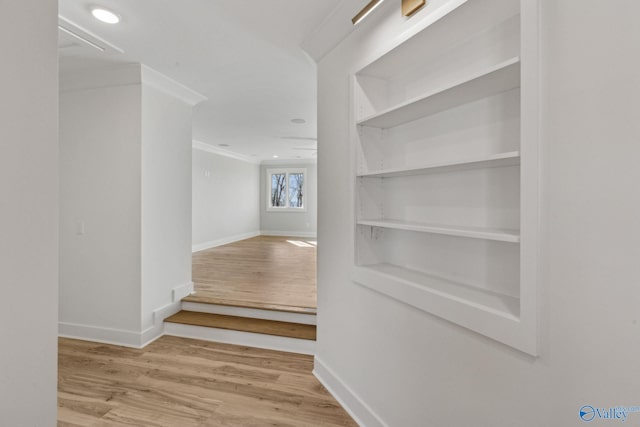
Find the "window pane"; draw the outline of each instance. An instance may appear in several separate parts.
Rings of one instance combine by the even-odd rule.
[[[290,207],[297,208],[303,208],[303,196],[304,173],[291,173],[289,176],[289,195]]]
[[[271,174],[271,207],[286,207],[286,174],[282,173],[283,174]]]

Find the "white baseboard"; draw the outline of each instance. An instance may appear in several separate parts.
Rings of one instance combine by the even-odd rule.
[[[139,332],[116,329],[70,323],[66,322],[59,322],[58,327],[58,335],[62,337],[109,344],[137,348],[142,348],[141,341],[142,334]]]
[[[141,333],[141,342],[142,348],[164,335],[164,320],[181,310],[181,299],[187,296],[194,292],[194,282],[190,282],[174,288],[171,293],[172,302],[164,306],[157,309],[152,312],[152,325]]]
[[[229,306],[213,304],[190,302],[182,302],[182,309],[188,311],[242,317],[295,323],[313,325],[317,325],[315,313],[309,314],[271,310]]]
[[[172,302],[179,302],[183,298],[193,293],[194,291],[194,282],[190,282],[183,285],[177,287],[172,290]],[[154,316],[156,311],[161,310],[159,309],[154,312]]]
[[[314,359],[314,368],[313,373],[316,377],[341,405],[361,427],[389,427],[386,423],[356,394],[325,364],[316,356]]]
[[[193,281],[173,289],[171,294],[173,302],[157,309],[152,312],[152,325],[141,332],[130,331],[64,322],[59,322],[58,333],[60,337],[70,338],[136,348],[142,348],[164,335],[164,319],[176,313],[181,310],[181,299],[193,292]]]
[[[292,338],[238,331],[173,323],[165,323],[165,327],[164,334],[187,338],[198,339],[230,344],[296,353],[313,355],[315,351],[315,341]]]
[[[259,231],[252,231],[254,232],[245,233],[226,237],[214,240],[192,245],[192,252],[196,252],[227,244],[246,239],[258,236],[262,233]]]
[[[310,232],[288,231],[265,230],[261,230],[260,234],[266,236],[275,236],[290,237],[313,238],[313,239],[317,238],[317,232]]]

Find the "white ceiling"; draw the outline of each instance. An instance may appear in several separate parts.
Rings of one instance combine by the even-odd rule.
[[[67,34],[59,41],[61,73],[80,68],[112,66],[114,62],[140,62],[206,96],[208,100],[197,106],[194,113],[193,138],[219,148],[219,144],[229,144],[224,149],[258,160],[273,159],[274,154],[284,158],[314,158],[316,143],[316,64],[299,47],[341,0],[104,0],[98,1],[76,0],[59,0],[60,15],[88,32],[88,37],[99,44],[111,46],[103,53],[91,48],[81,49]],[[91,6],[103,6],[121,15],[123,21],[116,25],[103,24],[90,15]],[[295,124],[290,121],[295,118],[306,119],[306,124]]]

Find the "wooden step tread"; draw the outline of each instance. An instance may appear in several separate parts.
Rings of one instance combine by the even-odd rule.
[[[255,333],[310,340],[316,341],[316,326],[303,324],[251,318],[187,311],[182,310],[174,315],[167,318],[165,322],[207,327]]]

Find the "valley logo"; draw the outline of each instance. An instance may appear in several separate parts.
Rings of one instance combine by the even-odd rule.
[[[605,408],[600,408],[589,405],[583,405],[579,411],[579,416],[582,421],[586,422],[590,422],[597,418],[597,419],[608,420],[617,420],[624,423],[631,412],[640,412],[640,406],[626,407],[620,406]]]

